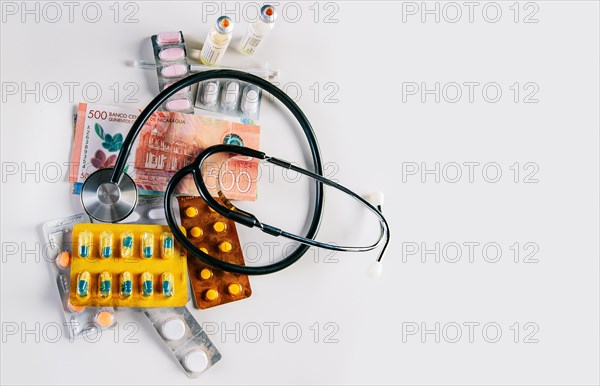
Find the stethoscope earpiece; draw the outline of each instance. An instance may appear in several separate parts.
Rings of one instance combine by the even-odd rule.
[[[380,191],[378,191],[371,193],[367,198],[367,199],[371,205],[375,206],[377,208],[381,211],[384,203],[384,193]]]
[[[383,265],[381,261],[383,257],[383,250],[382,253],[379,257],[377,261],[373,262],[368,269],[368,274],[370,278],[374,279],[378,279],[382,275],[382,271]],[[381,213],[384,202],[384,193],[380,191],[377,191],[370,194],[367,198],[370,204],[377,208]]]
[[[370,278],[374,279],[378,279],[382,274],[382,268],[383,266],[381,261],[375,261],[369,266],[368,270],[368,274]]]

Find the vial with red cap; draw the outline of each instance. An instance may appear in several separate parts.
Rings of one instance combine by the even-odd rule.
[[[231,40],[234,23],[232,19],[226,16],[221,16],[211,28],[200,53],[200,59],[203,64],[208,65],[218,65],[221,61]]]
[[[248,30],[245,36],[241,41],[240,48],[242,52],[248,55],[253,55],[264,40],[274,27],[274,23],[277,16],[274,6],[266,4],[261,9],[260,16],[258,20],[249,26]]]

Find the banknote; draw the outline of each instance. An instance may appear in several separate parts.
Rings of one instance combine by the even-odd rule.
[[[158,195],[163,193],[172,175],[184,166],[190,164],[203,149],[216,144],[232,144],[259,149],[260,127],[254,124],[230,121],[211,116],[197,115],[169,112],[157,112],[146,122],[134,144],[125,170],[136,182],[140,194]],[[78,107],[69,177],[74,193],[79,194],[83,183],[90,174],[99,169],[114,166],[124,139],[141,110],[94,104],[80,103]],[[256,199],[256,180],[258,172],[258,161],[224,153],[212,155],[206,162],[202,171],[205,182],[212,194],[216,196],[217,188],[221,189],[228,198],[235,200],[247,200],[252,201]],[[180,183],[176,193],[191,195],[199,194],[190,175]]]

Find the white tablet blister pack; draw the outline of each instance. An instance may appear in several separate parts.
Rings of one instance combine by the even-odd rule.
[[[140,197],[134,210],[130,215],[118,223],[125,223],[123,224],[131,223],[165,225],[167,225],[164,210],[164,196],[150,196],[148,197]],[[175,219],[179,224],[180,220],[177,210]]]
[[[221,355],[203,330],[199,324],[186,307],[178,307],[176,308],[147,308],[143,309],[144,313],[152,323],[154,327],[188,376],[192,378],[196,377],[209,368],[221,359]]]
[[[52,269],[62,303],[67,329],[70,337],[74,338],[89,334],[94,334],[101,330],[111,328],[115,323],[115,313],[113,307],[85,307],[72,305],[69,301],[69,284],[72,242],[72,229],[77,224],[91,221],[84,213],[49,221],[43,224],[45,250]]]
[[[262,89],[249,83],[236,80],[228,80],[210,79],[199,84],[197,94],[195,105],[198,108],[206,110],[249,119],[253,120],[257,120],[259,116],[262,96]]]

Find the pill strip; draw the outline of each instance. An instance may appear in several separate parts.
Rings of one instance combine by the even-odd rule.
[[[254,120],[259,118],[262,94],[262,89],[254,85],[245,82],[234,80],[224,80],[213,79],[199,83],[195,105],[196,107],[201,109]]]
[[[174,308],[145,308],[143,311],[167,346],[176,358],[183,369],[190,378],[195,378],[219,361],[222,358],[220,353],[210,340],[205,332],[186,307],[178,307]]]
[[[116,319],[113,307],[104,307],[98,308],[75,306],[69,302],[69,285],[72,245],[71,241],[73,228],[76,224],[88,222],[90,218],[84,213],[49,221],[43,224],[43,231],[47,255],[57,286],[62,305],[68,333],[71,338],[75,338],[83,336],[95,336],[99,330],[107,329],[113,326]]]
[[[72,237],[74,249],[70,279],[70,303],[77,306],[162,307],[174,307],[186,305],[188,298],[186,254],[176,242],[168,226],[131,224],[95,224],[81,223],[74,226]]]
[[[187,53],[184,38],[181,31],[175,32],[166,32],[151,36],[151,41],[157,67],[157,71],[159,91],[162,91],[177,81],[185,77],[189,74],[189,68],[187,60]],[[164,110],[185,113],[194,113],[193,96],[191,87],[187,87],[179,91],[165,102],[161,108]]]
[[[180,209],[181,223],[185,230],[188,238],[194,245],[202,251],[223,261],[240,265],[244,265],[244,259],[235,223],[220,215],[210,208],[201,197],[181,196],[178,199]],[[205,309],[244,299],[250,297],[252,293],[248,276],[223,271],[207,265],[195,258],[188,258],[188,269],[196,306],[201,309]]]

